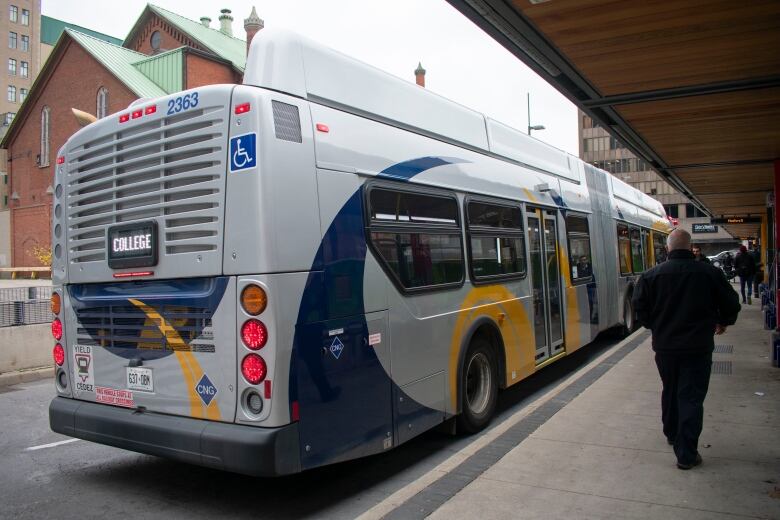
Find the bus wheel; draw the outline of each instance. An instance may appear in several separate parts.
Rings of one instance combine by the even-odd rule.
[[[495,354],[489,342],[481,337],[473,339],[464,359],[461,375],[461,413],[458,417],[458,429],[472,434],[483,429],[490,421],[494,413],[497,402],[498,385],[496,365],[494,358]]]
[[[631,301],[630,297],[624,300],[624,307],[623,311],[624,315],[624,333],[626,336],[630,334],[636,330],[636,322],[635,315]]]

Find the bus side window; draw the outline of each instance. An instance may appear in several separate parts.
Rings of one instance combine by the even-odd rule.
[[[644,271],[644,259],[641,244],[641,234],[639,228],[632,227],[630,231],[630,236],[631,254],[634,273],[640,273]]]
[[[653,235],[653,245],[654,249],[655,261],[656,265],[661,263],[665,261],[667,254],[665,246],[666,246],[666,236],[660,233],[654,232]]]
[[[618,245],[621,275],[627,275],[632,273],[631,260],[631,245],[629,237],[629,229],[627,225],[621,224],[617,224]]]
[[[521,207],[475,201],[469,201],[467,205],[467,216],[469,236],[469,255],[473,280],[479,280],[523,276],[526,271],[526,262]]]
[[[588,221],[586,216],[570,215],[566,215],[566,227],[567,231],[572,284],[574,284],[592,279],[593,272]]]
[[[464,262],[457,201],[454,197],[423,194],[377,187],[370,190],[369,200],[370,230],[370,242],[384,268],[402,289],[415,289],[460,284],[464,278]]]

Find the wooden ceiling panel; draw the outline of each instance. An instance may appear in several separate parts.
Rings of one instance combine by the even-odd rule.
[[[556,0],[534,5],[525,0],[512,0],[513,6],[530,20],[536,27],[604,96],[767,76],[780,70],[780,2],[773,0],[752,0],[747,7],[743,2],[708,0],[699,0],[646,2],[617,0]]]
[[[728,193],[754,193],[762,198],[765,193],[773,191],[773,169],[771,164],[758,164],[756,165],[728,166],[713,168],[701,168],[679,169],[674,171],[686,185],[699,195],[706,195]]]
[[[624,105],[616,107],[620,114],[670,166],[742,161],[771,161],[780,155],[780,88],[767,88],[751,91],[733,92]]]

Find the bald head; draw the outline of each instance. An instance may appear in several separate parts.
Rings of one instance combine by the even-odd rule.
[[[686,231],[682,229],[676,229],[669,234],[667,241],[667,248],[670,252],[676,250],[690,250],[691,244],[691,235]]]

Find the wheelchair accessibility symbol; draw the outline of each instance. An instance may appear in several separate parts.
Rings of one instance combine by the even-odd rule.
[[[230,139],[230,171],[233,172],[256,167],[256,133],[250,133],[234,137]]]

